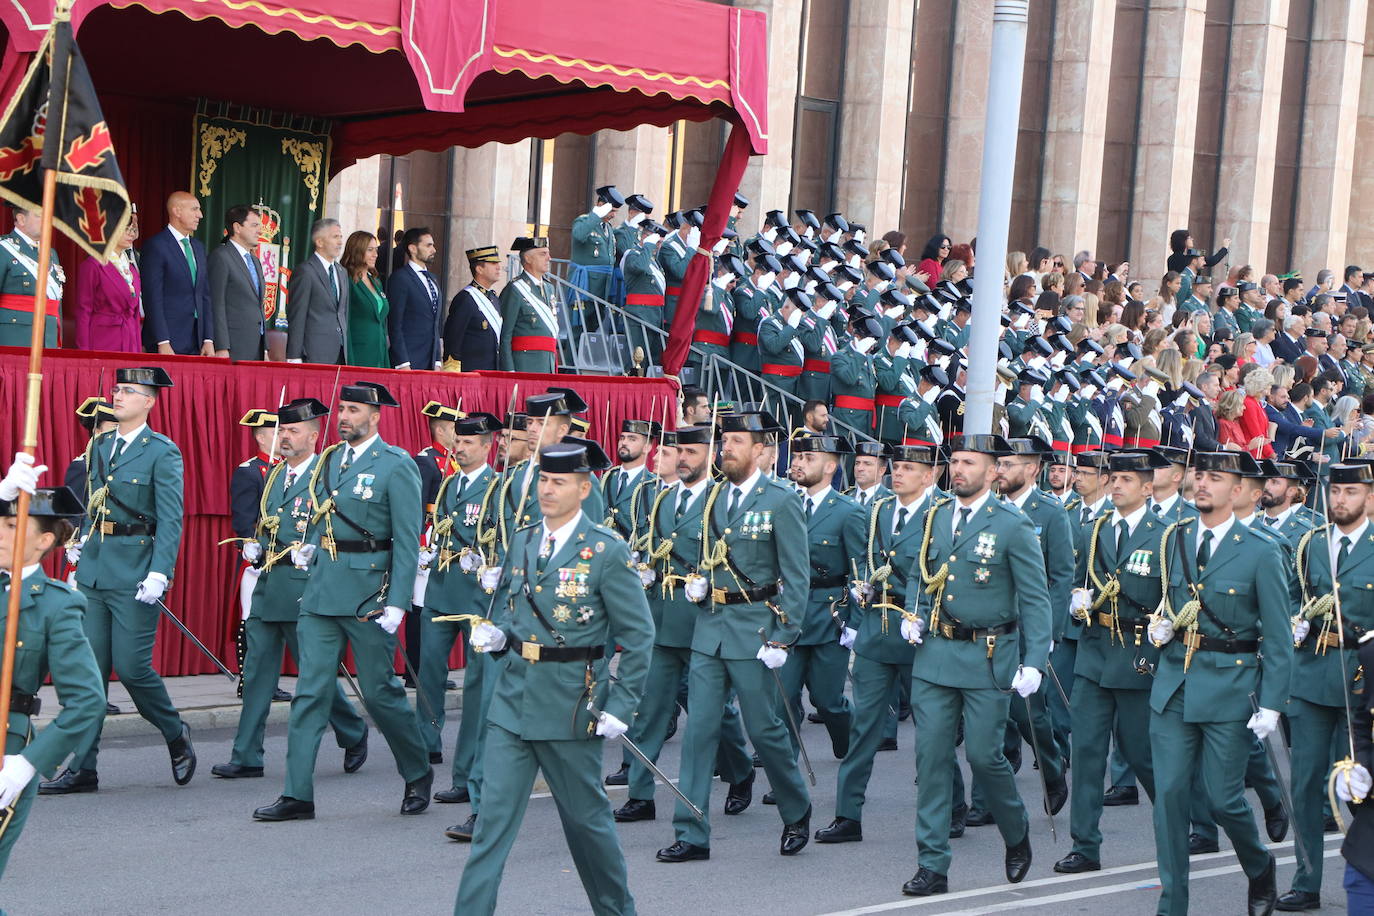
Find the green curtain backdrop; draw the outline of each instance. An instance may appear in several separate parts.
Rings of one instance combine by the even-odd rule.
[[[286,328],[285,302],[281,294],[291,267],[310,250],[309,231],[313,222],[323,214],[329,151],[329,133],[298,130],[272,124],[282,116],[265,114],[236,118],[198,114],[195,120],[192,192],[200,200],[204,216],[197,234],[210,249],[224,237],[224,215],[231,206],[244,203],[260,209],[264,223],[258,252],[267,279],[263,306],[274,327]]]

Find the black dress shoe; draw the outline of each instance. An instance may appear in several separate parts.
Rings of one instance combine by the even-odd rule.
[[[667,732],[664,739],[665,742],[674,737],[678,730],[679,724],[678,717],[674,716],[669,723]]]
[[[1044,800],[1045,807],[1050,815],[1058,814],[1067,802],[1069,795],[1069,789],[1066,779],[1060,778],[1057,783],[1049,784],[1048,793]]]
[[[38,794],[45,795],[53,795],[98,792],[98,771],[66,768],[53,780],[40,783]]]
[[[774,791],[771,790],[762,796],[762,803],[765,805],[774,806],[777,804]]]
[[[190,737],[189,727],[183,722],[180,736],[167,743],[168,747],[174,780],[177,785],[186,785],[193,777],[196,767],[196,755]]]
[[[272,702],[290,702],[293,698],[292,694],[280,688],[276,688],[272,698]]]
[[[1021,842],[1006,848],[1005,862],[1006,876],[1009,882],[1018,883],[1025,878],[1032,860],[1032,851],[1028,832]]]
[[[1137,786],[1112,786],[1103,796],[1103,807],[1128,806],[1139,805],[1139,791]]]
[[[1276,861],[1271,853],[1266,868],[1257,876],[1249,880],[1247,898],[1248,912],[1249,916],[1268,916],[1273,912],[1277,901],[1276,878]]]
[[[1322,906],[1319,893],[1305,892],[1291,890],[1277,898],[1275,909],[1286,912],[1297,912],[1318,909]]]
[[[965,832],[968,809],[965,804],[961,803],[952,809],[951,813],[950,828],[949,835],[951,839],[961,838]]]
[[[894,751],[898,750],[898,745],[896,737],[890,737],[888,738],[884,738],[876,748],[877,751]]]
[[[457,683],[453,680],[445,680],[444,690],[448,691],[457,689]]]
[[[120,707],[112,703],[107,702],[106,707],[106,715],[119,715],[123,712]]]
[[[1074,874],[1101,870],[1100,861],[1090,859],[1080,853],[1072,852],[1054,864],[1053,871],[1064,874]]]
[[[966,826],[971,827],[985,826],[995,823],[994,819],[990,812],[986,810],[978,808],[969,808],[964,818]]]
[[[365,727],[364,734],[359,742],[352,747],[345,750],[343,764],[344,772],[350,774],[359,770],[366,761],[368,754],[368,732]]]
[[[629,768],[627,764],[622,764],[618,770],[606,776],[604,780],[604,785],[609,786],[623,786],[628,785],[628,772]]]
[[[825,720],[818,712],[812,712],[807,715],[806,722],[813,724],[823,724]]]
[[[738,815],[747,809],[752,801],[752,791],[755,780],[755,774],[752,770],[746,779],[738,783],[731,784],[726,799],[724,807],[724,815]]]
[[[696,860],[710,860],[710,847],[699,846],[679,840],[675,842],[670,846],[659,850],[655,856],[658,861],[668,863],[678,863]]]
[[[929,896],[948,892],[948,883],[947,876],[933,871],[923,866],[918,869],[914,877],[904,884],[902,888],[902,894],[909,896]]]
[[[808,844],[810,837],[809,823],[810,825],[811,808],[809,807],[800,820],[794,823],[785,825],[780,842],[780,854],[784,856],[796,855]]]
[[[400,814],[411,815],[419,814],[429,807],[433,780],[433,772],[431,768],[422,778],[406,784]]]
[[[280,796],[273,804],[256,809],[253,813],[253,817],[257,820],[271,822],[306,819],[315,819],[315,807],[313,802],[302,801],[286,796]]]
[[[1323,833],[1335,833],[1339,831],[1339,827],[1334,816],[1325,816],[1323,823]]]
[[[1289,827],[1289,820],[1281,805],[1276,805],[1275,808],[1264,810],[1264,820],[1267,834],[1271,841],[1276,843],[1281,842],[1286,838]]]
[[[445,836],[451,839],[461,842],[471,842],[474,836],[476,815],[472,813],[463,824],[448,827],[444,832]]]
[[[1206,853],[1214,853],[1219,851],[1218,841],[1212,840],[1208,840],[1201,835],[1196,833],[1190,833],[1188,846],[1190,855],[1196,855]]]
[[[899,708],[897,717],[899,721],[906,721],[911,717],[912,713],[911,707],[908,704]]]
[[[619,822],[651,821],[656,819],[656,808],[655,801],[651,799],[645,800],[631,798],[621,807],[613,811],[614,819]]]
[[[212,766],[212,776],[229,779],[262,777],[264,773],[264,768],[260,766],[256,767],[245,766],[229,763]]]
[[[466,803],[470,801],[470,797],[469,790],[465,787],[456,787],[448,790],[443,790],[435,793],[433,797],[434,801],[444,804]]]
[[[430,751],[428,754],[428,760],[431,765],[443,764],[443,755],[442,751]]]
[[[816,842],[826,844],[863,841],[861,822],[856,820],[843,817],[836,817],[830,825],[815,832]]]

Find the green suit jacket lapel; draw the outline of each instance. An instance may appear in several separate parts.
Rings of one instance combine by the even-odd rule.
[[[996,510],[992,503],[997,497],[991,496],[977,512],[970,516],[958,539],[953,543],[953,550],[957,552],[967,545],[971,539],[981,532],[989,525]],[[960,507],[957,500],[954,504],[957,518],[957,513]]]
[[[1337,572],[1337,578],[1367,571],[1374,571],[1374,530],[1367,529],[1362,538],[1351,546],[1351,552],[1345,562]],[[1332,533],[1335,544],[1339,545],[1341,536],[1337,528]]]
[[[1243,555],[1241,545],[1244,535],[1238,528],[1244,524],[1236,519],[1221,542],[1212,544],[1212,553],[1205,570],[1200,574],[1200,578],[1207,579],[1218,573],[1221,569]],[[1192,559],[1196,560],[1197,537],[1195,528],[1192,528],[1193,536],[1189,538],[1194,553]]]

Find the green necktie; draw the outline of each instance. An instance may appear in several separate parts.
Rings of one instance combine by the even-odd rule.
[[[904,507],[899,510],[894,530],[894,536],[899,535],[902,531],[908,520],[910,509]]]
[[[1128,534],[1128,527],[1127,522],[1123,519],[1117,523],[1116,554],[1117,561],[1119,564]]]
[[[551,533],[546,540],[544,547],[540,552],[536,563],[537,572],[541,574],[545,571],[547,564],[551,557],[556,543],[555,538]]]
[[[1337,559],[1336,573],[1342,568],[1352,549],[1350,539],[1348,535],[1343,535],[1340,540],[1340,548]]]
[[[1203,531],[1202,539],[1197,554],[1197,561],[1200,571],[1209,563],[1212,552],[1213,531]]]
[[[193,286],[196,281],[197,277],[197,262],[189,238],[183,236],[181,243],[190,270]]]
[[[691,498],[691,493],[689,489],[683,488],[680,494],[675,513],[675,521],[681,520],[687,508]]]
[[[955,527],[954,535],[956,539],[961,535],[962,531],[968,522],[972,509],[967,507],[959,508],[959,518]]]

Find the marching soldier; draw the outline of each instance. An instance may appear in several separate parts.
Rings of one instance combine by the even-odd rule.
[[[540,451],[539,520],[517,533],[498,592],[496,620],[476,622],[471,640],[475,650],[493,653],[496,675],[487,722],[483,789],[488,798],[501,800],[483,809],[458,891],[454,914],[493,913],[505,861],[514,843],[537,772],[542,772],[556,800],[568,844],[594,913],[633,914],[623,855],[600,774],[603,749],[596,737],[618,738],[626,733],[641,697],[649,665],[654,626],[626,544],[612,531],[595,523],[596,515],[582,508],[592,488],[591,473],[610,464],[596,443],[583,445],[554,444]],[[605,648],[610,643],[623,647],[616,679],[610,679]]]
[[[388,743],[405,784],[401,814],[418,815],[429,806],[433,775],[416,717],[393,670],[397,631],[411,602],[418,552],[422,508],[419,476],[412,456],[380,438],[381,408],[400,406],[384,386],[367,381],[343,386],[337,410],[340,441],[326,449],[312,469],[307,486],[313,518],[306,531],[292,543],[291,562],[310,572],[300,601],[297,697],[293,700],[288,733],[287,768],[284,792],[274,803],[254,810],[254,818],[265,821],[314,819],[313,774],[320,741],[336,694],[336,672],[347,648],[352,647],[361,691],[369,713]]]
[[[431,547],[428,523],[433,515],[438,491],[443,480],[457,469],[453,453],[455,436],[454,425],[460,415],[459,411],[435,401],[428,401],[420,411],[426,417],[431,443],[413,456],[420,476],[423,512],[421,530],[421,549],[426,550]],[[428,581],[427,565],[419,572],[410,615],[406,616],[404,630],[407,667],[404,683],[407,688],[416,688],[413,672],[418,672],[421,664],[423,641],[430,631],[422,626],[424,617],[421,612],[425,596],[424,585]],[[431,763],[442,763],[442,750],[431,747],[430,753]]]
[[[1165,597],[1150,629],[1150,637],[1162,650],[1151,692],[1150,733],[1155,782],[1155,833],[1162,888],[1159,912],[1178,915],[1188,911],[1188,824],[1200,774],[1205,779],[1214,815],[1231,839],[1249,883],[1248,904],[1252,913],[1267,913],[1276,900],[1275,860],[1260,840],[1244,792],[1243,780],[1253,735],[1263,740],[1277,728],[1279,713],[1288,699],[1292,659],[1287,590],[1280,548],[1254,529],[1234,523],[1233,505],[1244,475],[1254,462],[1243,452],[1195,453],[1197,517],[1173,524],[1164,535],[1160,571]],[[1260,638],[1267,632],[1271,638],[1259,653]]]
[[[889,470],[888,461],[892,451],[886,444],[869,440],[859,442],[855,445],[854,470],[854,486],[845,494],[853,497],[861,507],[867,509],[875,505],[877,501],[894,494],[881,482]]]
[[[702,608],[684,594],[685,579],[697,574],[701,553],[702,514],[712,482],[710,472],[714,433],[710,426],[693,426],[677,430],[678,482],[660,491],[654,500],[639,568],[655,623],[654,646],[644,693],[633,732],[636,743],[656,763],[676,716],[679,688],[691,663],[693,633]],[[746,749],[738,711],[726,704],[715,767],[730,786],[724,808],[725,815],[738,815],[750,806],[755,775],[753,764]],[[625,805],[613,812],[617,822],[656,820],[653,777],[637,758],[631,760],[628,776],[629,797]]]
[[[991,493],[996,459],[1011,453],[1004,439],[994,435],[961,435],[950,442],[949,472],[955,498],[941,501],[927,514],[917,565],[922,587],[909,589],[901,634],[914,644],[912,705],[920,740],[917,745],[919,868],[902,889],[907,896],[926,896],[947,892],[956,724],[965,722],[965,753],[975,779],[985,787],[991,812],[1006,844],[1006,876],[1014,884],[1024,879],[1031,862],[1029,820],[1003,750],[1004,727],[1009,715],[1010,692],[1027,697],[1039,688],[1050,644],[1051,615],[1041,552],[1029,518]]]
[[[1283,535],[1288,541],[1296,546],[1305,534],[1316,527],[1317,520],[1307,514],[1302,504],[1305,497],[1304,486],[1315,485],[1315,476],[1303,462],[1273,461],[1271,467],[1276,473],[1268,477],[1260,498],[1260,506],[1265,512],[1260,524]]]
[[[499,433],[496,460],[502,474],[525,460],[529,453],[526,439],[528,417],[522,410],[507,414],[505,428]]]
[[[900,634],[900,621],[921,541],[926,512],[944,495],[935,484],[939,450],[932,446],[898,446],[893,448],[893,495],[879,499],[866,514],[866,540],[860,555],[860,576],[850,593],[854,604],[850,622],[854,631],[853,685],[855,717],[847,753],[838,772],[835,820],[814,834],[819,844],[862,841],[862,813],[875,756],[889,724],[895,724],[896,715],[890,704],[903,683],[909,685],[914,649]]]
[[[265,479],[272,466],[281,457],[273,452],[278,415],[266,409],[252,408],[242,417],[238,424],[251,429],[256,449],[255,455],[239,464],[231,474],[230,491],[231,526],[237,539],[256,538]],[[246,652],[246,622],[259,570],[250,564],[241,564],[238,591],[241,620],[236,632],[236,646],[239,671],[243,672]],[[291,695],[274,687],[273,700],[290,701]],[[244,679],[240,677],[237,689],[238,697],[243,697]]]
[[[484,371],[499,369],[499,345],[503,324],[500,302],[493,288],[502,275],[503,261],[495,245],[465,250],[466,257],[474,279],[453,298],[443,328],[444,368],[453,371]]]
[[[315,398],[301,398],[281,407],[276,415],[277,446],[281,459],[267,476],[241,553],[254,574],[244,621],[245,651],[241,664],[243,705],[229,763],[212,766],[212,775],[222,778],[263,777],[264,737],[270,707],[281,669],[283,646],[300,662],[300,650],[296,625],[308,573],[293,566],[287,557],[291,543],[300,539],[310,520],[309,477],[315,461],[321,419],[329,410]],[[344,695],[336,680],[328,719],[340,748],[344,749],[344,772],[353,774],[367,758],[367,725]]]
[[[784,826],[779,854],[795,855],[809,842],[810,797],[776,710],[780,695],[767,670],[782,667],[804,617],[809,571],[807,541],[794,535],[804,524],[800,501],[790,486],[764,477],[757,467],[767,437],[777,431],[778,423],[765,412],[727,414],[721,417],[721,469],[726,479],[711,487],[704,510],[704,533],[699,573],[683,584],[688,600],[706,603],[693,633],[689,695],[706,715],[688,716],[679,786],[702,812],[709,812],[711,785],[722,720],[713,711],[724,708],[728,689],[735,688],[746,730],[768,776]],[[699,821],[679,802],[674,815],[675,843],[657,852],[658,861],[676,863],[710,858],[710,821]]]
[[[573,415],[587,410],[587,405],[572,388],[551,387],[543,394],[530,396],[526,399],[525,440],[528,457],[515,466],[507,466],[498,499],[498,516],[504,526],[503,540],[508,548],[516,530],[538,520],[540,510],[537,494],[540,469],[536,457],[544,447],[562,442],[570,435]],[[605,519],[605,504],[598,486],[594,485],[583,509],[597,518]],[[495,573],[485,569],[483,587],[490,589],[496,588]]]
[[[0,345],[28,347],[31,341],[36,278],[38,273],[38,242],[41,231],[42,209],[26,209],[11,203],[14,229],[0,238]],[[50,253],[49,277],[45,278],[46,304],[44,348],[55,348],[58,342],[59,312],[66,277],[55,250]]]
[[[612,271],[616,263],[616,245],[612,223],[619,208],[625,205],[625,197],[612,185],[596,188],[597,202],[590,212],[580,215],[573,221],[572,230],[571,269],[569,281],[576,289],[585,291],[592,296],[604,300],[608,299]]]
[[[1071,703],[1073,723],[1071,742],[1074,773],[1071,813],[1072,851],[1053,866],[1057,873],[1077,873],[1100,870],[1102,790],[1112,738],[1153,801],[1154,783],[1148,735],[1139,726],[1149,721],[1149,689],[1158,651],[1148,639],[1149,616],[1159,604],[1161,592],[1158,551],[1163,530],[1170,523],[1152,515],[1146,502],[1155,476],[1168,460],[1150,451],[1122,451],[1109,456],[1111,513],[1097,516],[1086,534],[1086,585],[1075,589],[1069,607],[1080,626],[1074,663],[1075,680]]]
[[[622,421],[617,448],[618,467],[604,474],[597,484],[607,510],[604,523],[634,547],[645,529],[649,509],[657,492],[656,476],[648,471],[648,452],[662,432],[660,424],[653,420],[626,420]]]
[[[103,716],[103,696],[101,674],[82,626],[85,602],[79,590],[46,576],[40,564],[47,555],[60,548],[85,510],[77,496],[66,487],[35,489],[37,478],[44,468],[19,459],[0,483],[0,562],[6,572],[5,603],[0,609],[0,626],[8,618],[8,574],[13,560],[18,494],[21,489],[31,495],[25,542],[17,640],[23,648],[15,657],[0,788],[0,819],[9,821],[0,832],[0,878],[23,829],[37,789],[33,781],[37,772],[51,775]],[[56,717],[37,733],[31,721],[40,711],[39,689],[50,674],[61,708]]]
[[[1150,496],[1147,502],[1148,509],[1152,515],[1170,524],[1198,514],[1197,508],[1183,497],[1181,490],[1187,473],[1187,463],[1191,451],[1174,447],[1162,445],[1153,449],[1154,453],[1166,459],[1165,463],[1155,466]]]
[[[134,700],[139,713],[157,728],[167,743],[175,784],[186,785],[195,773],[196,757],[189,733],[151,661],[160,613],[155,607],[170,585],[181,540],[183,504],[183,470],[181,452],[170,439],[149,429],[147,421],[162,388],[170,388],[174,383],[161,367],[118,368],[112,400],[118,428],[95,438],[85,487],[90,494],[80,540],[68,550],[68,560],[77,564],[76,581],[87,601],[82,623],[107,686],[112,667]],[[101,724],[89,729],[67,768],[55,780],[41,784],[40,795],[98,791],[97,769]]]
[[[549,266],[548,240],[543,237],[519,237],[512,243],[512,251],[519,254],[521,272],[504,287],[500,296],[500,367],[505,371],[551,374],[556,371],[560,331],[559,327],[557,293],[552,283],[545,279]]]

